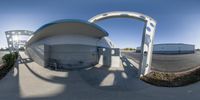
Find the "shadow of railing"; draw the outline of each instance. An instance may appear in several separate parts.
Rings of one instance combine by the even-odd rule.
[[[145,83],[141,82],[138,77],[138,69],[124,56],[120,58],[122,63],[122,65],[118,67],[124,68],[123,69],[123,70],[118,69],[110,70],[110,67],[104,66],[103,65],[98,67],[94,67],[87,69],[82,70],[80,71],[80,75],[87,83],[96,88],[98,88],[108,90],[112,90],[117,91],[115,90],[122,91],[134,91],[145,88],[146,87],[135,87],[134,84],[137,84],[138,86],[138,83],[142,85],[146,86]],[[103,86],[102,84],[103,82]]]

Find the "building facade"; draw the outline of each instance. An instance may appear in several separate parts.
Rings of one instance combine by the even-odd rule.
[[[154,53],[167,54],[181,54],[194,53],[195,51],[195,45],[188,44],[176,43],[178,44],[174,43],[175,44],[170,43],[172,44],[158,44],[154,45],[153,53],[154,51]]]
[[[107,36],[109,34],[97,25],[95,23],[99,21],[111,18],[129,18],[138,20],[144,22],[145,24],[142,37],[141,46],[141,59],[139,66],[139,78],[149,73],[151,69],[152,54],[154,34],[156,29],[156,21],[152,18],[146,15],[139,13],[135,12],[123,11],[114,11],[112,12],[108,12],[96,15],[87,21],[73,20],[62,20],[50,23],[43,26],[35,32],[33,36],[31,37],[26,45],[26,53],[37,63],[43,66],[49,66],[51,62],[57,62],[59,66],[67,68],[80,68],[97,64],[105,65],[110,67],[114,67],[121,66],[120,52],[119,48],[115,48],[113,43]]]
[[[170,43],[166,44],[155,44],[153,48],[153,53],[156,54],[184,54],[195,53],[195,45],[190,44],[176,43]],[[141,51],[139,46],[138,48],[137,46],[136,52],[140,53],[139,52]]]
[[[113,48],[115,47],[112,41],[107,37],[108,33],[101,28],[94,24],[86,22],[87,21],[77,20],[61,20],[59,21],[53,22],[45,25],[38,29],[34,34],[28,41],[26,45],[26,52],[34,61],[43,66],[49,67],[48,66],[53,62],[55,62],[59,67],[66,68],[79,68],[86,67],[100,63],[100,61],[106,65],[110,66],[110,63],[104,63],[109,61],[109,56],[114,55],[120,55],[119,49]],[[101,55],[104,55],[107,57],[101,60]],[[114,54],[110,52],[112,51],[110,50],[114,51]],[[98,51],[103,51],[101,52]]]

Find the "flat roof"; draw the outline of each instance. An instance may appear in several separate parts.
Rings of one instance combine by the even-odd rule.
[[[154,44],[154,46],[159,45],[190,45],[195,46],[193,44],[189,44],[181,43],[162,43],[160,44]]]

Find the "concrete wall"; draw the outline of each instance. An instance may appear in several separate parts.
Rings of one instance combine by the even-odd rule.
[[[63,45],[46,45],[37,43],[30,46],[26,49],[26,51],[30,58],[31,58],[37,63],[42,66],[47,67],[49,67],[48,66],[50,59],[53,59],[57,61],[60,67],[67,68],[77,68],[86,67],[97,64],[98,62],[98,58],[97,47],[93,46],[81,45],[73,45],[69,44]]]
[[[101,47],[112,48],[116,48],[116,46],[108,37],[104,37],[102,38],[97,42],[97,46]]]
[[[98,63],[105,66],[110,67],[119,67],[120,65],[121,59],[120,61],[121,53],[119,48],[99,48],[98,50],[99,54],[99,58]]]
[[[82,45],[64,44],[66,45],[50,45],[50,50],[49,48],[50,52],[49,53],[50,57],[48,58],[52,59],[56,59],[58,62],[60,66],[60,67],[67,68],[76,68],[89,67],[89,66],[97,64],[98,63],[97,59],[98,61],[97,55],[98,55],[97,51],[97,47],[94,46]]]
[[[26,48],[26,54],[31,58],[37,63],[42,66],[43,66],[47,65],[45,63],[45,58],[44,53],[45,55],[44,50],[44,44],[36,43]]]
[[[116,48],[101,48],[93,46],[79,45],[72,45],[68,44],[64,45],[45,45],[37,43],[37,44],[32,45],[27,48],[27,54],[37,63],[42,66],[48,67],[47,66],[50,60],[48,59],[55,59],[59,62],[60,66],[60,67],[67,68],[79,68],[88,67],[97,64],[99,64],[110,67],[119,67],[120,65],[120,55],[121,57],[120,49]]]
[[[109,39],[104,37],[104,38],[99,39],[97,38],[84,36],[78,35],[59,35],[55,36],[49,37],[39,41],[33,43],[29,45],[28,45],[26,50],[28,55],[37,63],[43,66],[47,66],[49,61],[49,59],[56,59],[62,66],[67,68],[72,67],[76,68],[81,67],[85,67],[91,65],[97,64],[99,59],[98,48],[108,48],[114,47],[114,45]],[[119,54],[120,53],[119,51],[114,54],[110,54],[113,53],[110,51],[106,56],[107,62],[108,62],[112,59],[119,59],[115,57],[113,55]],[[111,55],[112,55],[111,59],[107,59]],[[104,62],[106,62],[105,59]],[[108,63],[106,64],[109,65]]]

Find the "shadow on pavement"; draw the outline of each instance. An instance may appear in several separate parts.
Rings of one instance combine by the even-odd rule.
[[[80,75],[87,83],[96,88],[103,89],[103,90],[120,91],[136,91],[140,89],[145,88],[145,86],[148,86],[145,83],[141,82],[137,76],[138,69],[134,66],[129,61],[126,57],[121,57],[122,64],[121,64],[122,66],[117,67],[112,70],[112,68],[104,66],[94,67],[87,69],[82,70],[80,71]],[[143,87],[138,87],[140,85]],[[137,86],[134,85],[138,84],[137,85]]]
[[[8,96],[3,99],[8,100],[8,99],[13,100],[122,100],[122,97],[127,100],[136,97],[133,95],[134,91],[142,90],[150,86],[141,81],[136,77],[137,75],[137,68],[136,68],[124,57],[121,58],[122,62],[122,66],[118,68],[114,68],[114,69],[108,67],[102,66],[86,68],[87,69],[71,70],[66,70],[61,72],[67,72],[67,76],[62,77],[58,75],[55,75],[51,77],[47,77],[42,74],[46,74],[47,73],[42,73],[35,71],[34,66],[29,66],[33,63],[31,59],[28,58],[20,60],[21,64],[26,66],[21,66],[19,67],[23,67],[29,71],[25,72],[22,73],[31,73],[30,79],[32,76],[36,77],[41,81],[42,81],[53,84],[60,84],[64,86],[61,92],[53,94],[49,94],[41,97],[37,96],[29,97],[23,98],[25,97],[21,97],[21,91],[20,89],[23,85],[23,83],[20,84],[19,81],[20,77],[19,76],[15,78],[16,82],[15,88],[13,88],[14,93],[18,93],[16,94],[12,94],[15,96]],[[28,89],[39,88],[37,87],[31,87],[31,85],[30,84],[30,88],[26,88]],[[120,93],[118,92],[122,92],[123,96],[121,95],[117,95]],[[47,72],[51,73],[54,72],[50,70]],[[19,73],[20,69],[19,71],[18,69],[18,75]]]

